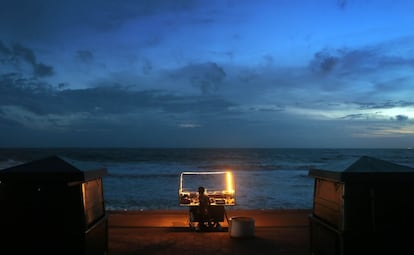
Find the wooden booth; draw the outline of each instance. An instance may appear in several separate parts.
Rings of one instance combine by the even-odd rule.
[[[400,249],[414,250],[409,245],[414,234],[414,168],[409,167],[367,156],[363,156],[356,160],[344,161],[334,166],[330,166],[325,169],[309,169],[309,175],[315,177],[314,184],[313,209],[310,218],[310,244],[311,254],[393,254]]]
[[[0,237],[2,241],[2,250],[8,250],[13,254],[101,254],[108,254],[108,240],[107,218],[104,201],[102,176],[108,174],[106,169],[56,156],[51,156],[43,159],[36,160],[23,164],[0,170]]]

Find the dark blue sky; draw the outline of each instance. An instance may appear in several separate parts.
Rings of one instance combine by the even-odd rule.
[[[86,0],[57,1],[53,0],[0,0],[0,146],[67,146],[206,147],[414,147],[414,14],[414,0],[277,0],[273,1],[217,0],[210,1],[196,0],[148,0],[144,1]]]

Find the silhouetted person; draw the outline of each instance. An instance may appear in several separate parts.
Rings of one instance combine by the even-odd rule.
[[[198,225],[199,230],[205,230],[210,224],[209,214],[208,210],[210,203],[209,197],[203,192],[205,192],[205,188],[201,186],[198,188],[199,198],[199,203],[198,212],[199,216]],[[208,226],[205,225],[205,222],[209,223],[208,224]]]

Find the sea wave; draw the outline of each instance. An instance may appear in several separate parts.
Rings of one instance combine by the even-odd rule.
[[[236,207],[249,209],[298,208],[312,208],[313,178],[308,175],[309,169],[313,167],[322,168],[333,163],[343,160],[355,159],[364,155],[371,156],[396,163],[414,167],[414,150],[396,149],[144,149],[122,148],[48,148],[40,149],[14,148],[10,149],[4,148],[0,150],[0,170],[33,160],[52,155],[58,155],[80,161],[90,162],[107,168],[109,174],[103,177],[104,183],[105,204],[108,209],[124,210],[133,209],[162,209],[179,208],[178,197],[179,173],[186,171],[203,171],[232,170],[236,189]]]

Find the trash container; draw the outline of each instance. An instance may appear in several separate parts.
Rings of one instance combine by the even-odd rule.
[[[255,223],[254,219],[249,217],[231,217],[229,221],[229,233],[230,237],[237,238],[250,238],[254,237]]]
[[[2,250],[10,250],[15,254],[25,253],[38,254],[107,254],[108,250],[107,217],[105,208],[102,177],[107,174],[107,169],[76,161],[63,157],[54,155],[48,157],[0,170],[0,229],[2,244]]]

